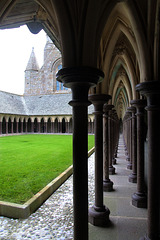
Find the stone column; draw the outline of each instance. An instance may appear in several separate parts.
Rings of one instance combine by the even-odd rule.
[[[113,175],[114,173],[115,175],[115,169],[112,164],[113,151],[113,147],[112,146],[113,142],[111,141],[113,141],[112,136],[112,111],[111,109],[110,111],[108,113],[108,134],[109,140],[108,138],[109,146],[109,150],[108,148],[109,156],[109,174]],[[113,107],[114,107],[113,105],[110,105],[112,110]]]
[[[145,190],[144,173],[144,108],[146,105],[146,100],[139,99],[138,101],[137,99],[134,105],[136,107],[137,111],[136,115],[137,117],[137,192],[133,194],[132,199],[132,204],[137,207],[142,208],[146,208],[147,206],[147,198]]]
[[[2,122],[0,122],[0,134],[2,134]]]
[[[18,122],[16,120],[16,133],[18,133]]]
[[[147,109],[146,107],[148,118],[148,223],[147,236],[140,239],[147,240],[160,240],[160,189],[159,185],[160,181],[160,81],[152,81],[150,82],[145,82],[137,85],[136,88],[142,95],[146,96],[147,100]]]
[[[11,121],[11,134],[13,134],[13,121]]]
[[[112,109],[113,105],[109,105],[105,104],[103,109],[104,113],[103,118],[103,155],[104,171],[104,175],[103,186],[103,190],[107,192],[113,190],[113,183],[109,178],[109,144],[108,123],[108,112]]]
[[[21,120],[21,133],[23,133],[23,122]]]
[[[71,88],[72,92],[72,100],[69,104],[73,107],[73,197],[74,219],[74,240],[88,240],[88,106],[91,104],[88,100],[88,92],[90,87],[95,85],[99,81],[103,79],[104,75],[100,70],[94,68],[88,67],[75,67],[73,68],[63,68],[58,72],[57,77],[58,80],[64,83],[64,86]]]
[[[110,212],[108,208],[106,208],[103,204],[103,106],[111,97],[110,95],[100,94],[94,94],[96,95],[91,95],[89,96],[89,100],[93,103],[94,107],[95,125],[95,203],[89,210],[89,222],[94,225],[97,226],[105,226],[108,224],[109,220],[109,216]]]
[[[135,112],[136,114],[136,109],[134,106],[133,108],[134,104],[134,100],[133,100],[129,103],[132,105],[133,105],[130,109],[131,113],[132,113],[132,117],[131,121],[132,125],[132,147],[131,145],[132,149],[132,172],[129,176],[129,182],[136,183],[137,183],[137,134],[136,130],[137,132],[136,125],[136,119]]]
[[[6,134],[8,134],[8,121],[6,119]]]
[[[126,159],[128,160],[127,169],[130,169],[131,171],[132,167],[132,107],[128,107],[127,109],[129,117],[128,119],[128,123],[129,127],[128,128],[129,130],[128,135],[129,133],[128,139],[129,137],[128,147],[129,157]]]
[[[54,120],[52,123],[52,133],[54,133]]]
[[[113,145],[113,154],[112,163],[115,164],[116,164],[117,160],[116,161],[118,146],[118,137],[119,133],[118,122],[118,118],[116,110],[114,110],[113,119],[113,142],[114,140]]]
[[[116,164],[115,152],[115,148],[116,136],[115,138],[116,133],[115,130],[116,132],[115,125],[116,127],[115,120],[116,114],[116,110],[114,110],[116,109],[112,110],[112,121],[111,125],[112,137],[112,163],[113,165]]]
[[[48,131],[48,122],[46,121],[45,123],[44,121],[45,129],[44,133],[47,133]]]
[[[124,145],[125,155],[127,156],[128,155],[127,148],[127,120],[126,113],[123,119],[123,135]]]
[[[25,123],[25,133],[28,133],[27,122],[26,120]]]
[[[126,122],[126,154],[125,152],[126,156],[126,159],[129,163],[130,161],[130,112],[128,111],[127,110],[125,114]]]
[[[34,131],[34,122],[31,121],[31,133],[35,132]]]

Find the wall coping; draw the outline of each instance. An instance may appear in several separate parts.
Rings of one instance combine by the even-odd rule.
[[[0,216],[3,216],[11,218],[20,218],[25,219],[27,218],[39,208],[55,191],[72,175],[73,171],[73,165],[72,165],[68,168],[62,173],[52,181],[48,184],[41,190],[30,199],[28,201],[23,204],[19,204],[2,201],[0,201]],[[93,153],[95,150],[94,146],[93,148],[88,151],[88,157],[90,157]]]

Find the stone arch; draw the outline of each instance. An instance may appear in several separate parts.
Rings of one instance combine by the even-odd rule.
[[[154,76],[155,80],[158,80],[160,76],[160,66],[159,68],[160,60],[160,1],[157,1],[157,3],[155,11],[155,24],[154,22],[155,26],[152,28],[152,36],[154,36],[154,61],[153,59],[154,67]],[[154,33],[153,31],[154,29]],[[153,12],[153,9],[152,10]]]
[[[147,79],[150,74],[149,58],[146,39],[145,38],[145,34],[143,26],[143,24],[140,19],[138,15],[137,15],[135,3],[129,4],[125,2],[121,2],[116,5],[115,6],[110,13],[103,30],[101,46],[100,45],[102,55],[101,59],[105,59],[104,62],[100,62],[101,66],[105,65],[105,69],[104,72],[106,73],[106,77],[108,80],[108,76],[110,65],[111,57],[119,37],[122,32],[126,37],[130,43],[136,56],[136,63],[139,69],[141,69],[140,74],[139,81],[145,81],[145,79]],[[110,28],[107,27],[110,26]],[[114,18],[114,23],[113,21]]]

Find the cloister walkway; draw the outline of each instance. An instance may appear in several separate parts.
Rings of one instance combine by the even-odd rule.
[[[131,170],[126,169],[127,164],[124,153],[124,148],[122,136],[120,136],[117,160],[117,164],[115,166],[116,170],[116,174],[109,177],[114,183],[114,191],[104,193],[104,203],[110,210],[110,220],[111,222],[109,227],[105,228],[96,227],[89,224],[89,240],[137,240],[146,233],[147,225],[147,210],[134,207],[131,204],[131,196],[136,190],[136,184],[128,182],[128,175],[130,174]],[[20,240],[35,239],[33,240],[53,239],[57,240],[64,239],[73,239],[73,227],[72,188],[72,176],[71,176],[38,210],[27,219],[23,220],[11,219],[4,217],[0,217],[0,240]],[[94,154],[88,159],[89,173],[89,207],[94,203]]]
[[[110,175],[110,180],[112,180],[114,184],[114,192],[104,192],[104,202],[105,206],[109,208],[111,213],[110,214],[110,220],[111,222],[109,228],[101,228],[90,225],[90,239],[93,240],[138,240],[145,235],[147,228],[147,210],[134,207],[131,203],[131,198],[132,194],[136,192],[136,184],[128,182],[128,177],[131,172],[132,171],[127,169],[127,163],[124,148],[124,144],[122,135],[120,135],[119,142],[117,158],[117,164],[113,166],[116,168],[116,175]]]

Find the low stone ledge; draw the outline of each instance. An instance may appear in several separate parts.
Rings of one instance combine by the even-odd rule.
[[[25,219],[27,218],[41,206],[57,189],[72,175],[73,171],[73,167],[72,165],[62,173],[56,178],[47,185],[30,199],[22,205],[21,204],[11,203],[3,201],[0,201],[0,216],[3,216],[11,218],[20,218]],[[94,146],[88,153],[88,157],[90,157],[93,153],[95,149]]]

